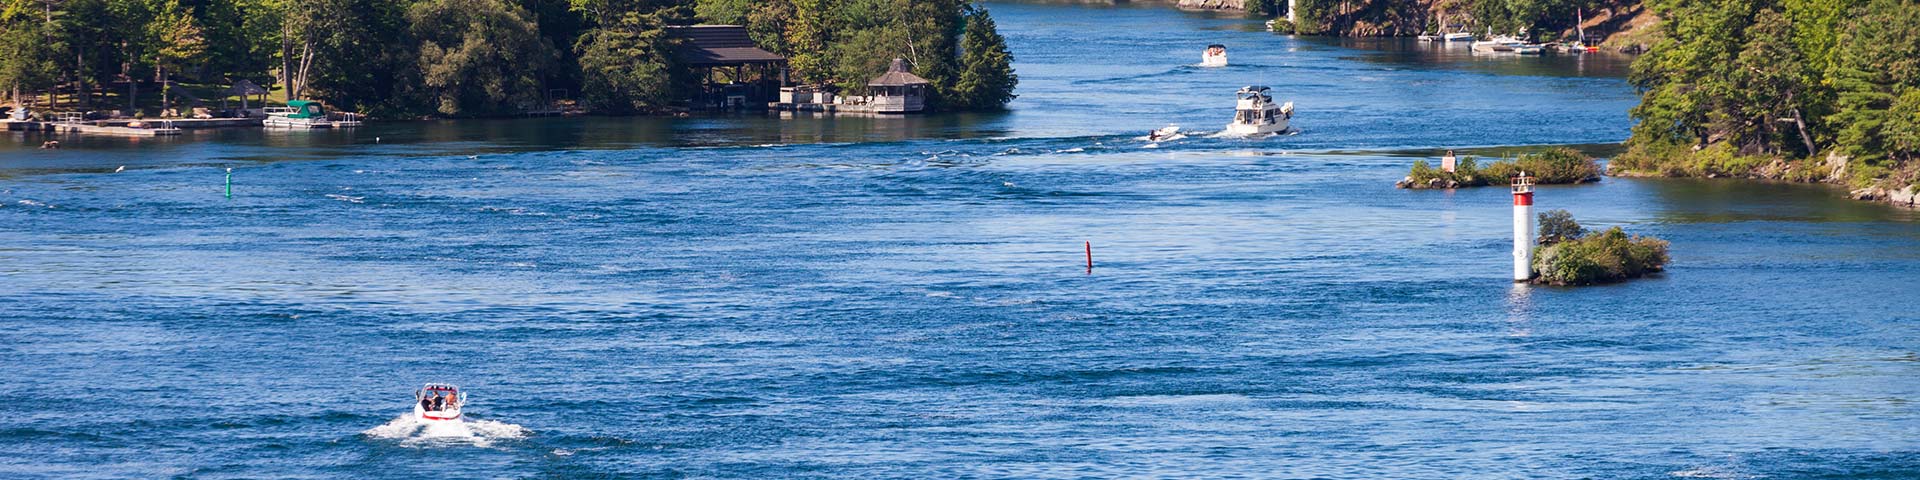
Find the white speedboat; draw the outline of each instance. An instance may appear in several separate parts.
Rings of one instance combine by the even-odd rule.
[[[428,383],[416,392],[416,400],[414,404],[414,413],[416,418],[422,421],[432,422],[447,421],[459,421],[462,416],[461,408],[466,404],[466,395],[456,385],[436,383]]]
[[[1236,92],[1237,101],[1234,119],[1227,127],[1224,133],[1231,135],[1249,136],[1277,133],[1288,130],[1294,103],[1276,104],[1268,93],[1270,89],[1264,86],[1247,86]]]
[[[1210,67],[1223,67],[1228,65],[1228,61],[1226,53],[1226,47],[1219,44],[1212,44],[1204,51],[1201,66]]]
[[[262,124],[269,127],[294,128],[334,128],[334,122],[330,121],[324,106],[320,102],[308,100],[289,100],[286,107],[266,107],[263,112],[267,115]]]
[[[1445,42],[1470,42],[1475,40],[1474,34],[1463,32],[1446,33],[1442,37]]]

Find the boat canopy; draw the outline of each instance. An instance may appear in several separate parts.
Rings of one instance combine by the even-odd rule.
[[[460,388],[452,384],[434,383],[427,383],[421,390],[425,392],[458,392]]]
[[[1220,44],[1211,44],[1206,48],[1211,49],[1223,49],[1227,48],[1224,45]]]
[[[293,112],[286,117],[291,118],[325,118],[326,114],[323,106],[320,102],[308,100],[288,100],[287,105]]]

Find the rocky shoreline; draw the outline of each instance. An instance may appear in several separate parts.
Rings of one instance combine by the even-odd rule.
[[[1625,178],[1701,178],[1714,179],[1718,178],[1822,184],[1845,188],[1848,184],[1848,166],[1851,159],[1847,156],[1830,153],[1825,161],[1814,166],[1820,170],[1813,173],[1818,176],[1809,181],[1804,177],[1805,172],[1796,172],[1795,168],[1808,168],[1800,164],[1780,159],[1774,160],[1743,175],[1674,175],[1636,170],[1622,170],[1607,168],[1604,175]],[[1920,188],[1910,185],[1899,189],[1876,186],[1846,190],[1846,194],[1850,199],[1883,203],[1897,207],[1920,209]]]

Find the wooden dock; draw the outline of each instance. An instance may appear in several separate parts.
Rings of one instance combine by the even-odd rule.
[[[7,131],[27,131],[132,137],[148,137],[178,135],[185,129],[240,127],[261,127],[261,120],[256,118],[250,119],[183,119],[140,121],[143,125],[138,127],[130,126],[137,120],[71,121],[44,122],[40,121],[12,121],[4,122]]]

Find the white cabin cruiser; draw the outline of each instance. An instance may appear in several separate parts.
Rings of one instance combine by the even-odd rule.
[[[1201,66],[1210,67],[1223,67],[1228,65],[1225,45],[1212,44],[1204,51]]]
[[[1270,134],[1286,131],[1294,108],[1292,102],[1288,102],[1283,105],[1274,103],[1272,97],[1267,93],[1271,88],[1264,86],[1247,86],[1236,92],[1237,102],[1234,119],[1226,128],[1225,134],[1245,136]]]
[[[462,416],[461,409],[466,402],[466,394],[455,385],[438,383],[428,383],[416,392],[416,401],[414,405],[414,412],[417,419],[430,422],[443,421],[459,421]]]
[[[1469,42],[1474,41],[1474,34],[1463,32],[1456,32],[1454,33],[1447,33],[1442,37],[1445,42]]]

